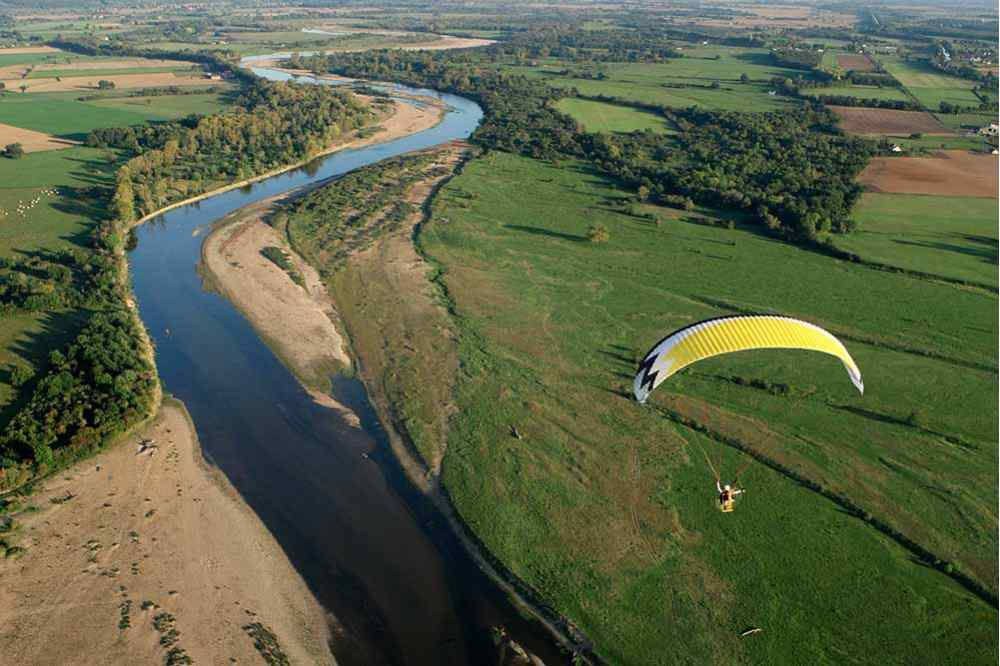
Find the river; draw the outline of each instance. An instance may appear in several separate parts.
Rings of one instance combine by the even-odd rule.
[[[401,472],[359,381],[339,378],[335,383],[336,398],[359,412],[364,429],[351,428],[335,411],[317,405],[229,302],[204,287],[198,271],[202,235],[197,230],[248,204],[394,156],[470,136],[483,116],[479,106],[469,100],[432,91],[399,87],[400,92],[436,97],[451,108],[441,123],[432,129],[378,145],[335,153],[295,170],[168,211],[136,229],[139,243],[129,256],[132,281],[142,319],[155,343],[157,366],[166,391],[183,400],[193,419],[205,454],[224,473],[273,534],[323,606],[337,619],[331,648],[341,664],[485,664],[495,661],[489,627],[503,624],[514,638],[554,664],[561,657],[541,625],[523,620],[496,586],[475,567],[439,518]],[[288,78],[287,73],[257,68],[254,72],[272,79]]]

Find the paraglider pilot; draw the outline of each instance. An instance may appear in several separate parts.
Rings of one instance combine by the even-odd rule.
[[[744,489],[734,489],[728,484],[723,486],[718,479],[716,482],[717,488],[719,495],[719,499],[720,507],[723,512],[732,512],[734,508],[735,496],[743,493]]]

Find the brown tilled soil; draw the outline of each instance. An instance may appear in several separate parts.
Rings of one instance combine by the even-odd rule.
[[[930,114],[922,111],[908,111],[854,107],[829,106],[829,107],[839,118],[841,127],[849,133],[864,135],[884,135],[907,136],[913,133],[921,133],[929,135],[950,135],[955,134]]]
[[[0,123],[0,146],[5,146],[14,143],[20,143],[26,153],[64,148],[80,144],[76,142],[58,138],[51,135]]]
[[[39,510],[22,515],[24,555],[19,559],[0,560],[0,664],[163,664],[169,649],[160,643],[173,627],[179,633],[174,644],[199,664],[264,663],[245,627],[257,621],[269,629],[293,664],[333,664],[327,645],[329,619],[272,536],[218,470],[204,461],[191,421],[181,405],[168,402],[145,432],[61,473],[43,485],[29,500]],[[144,438],[152,439],[155,448],[139,449]]]
[[[845,70],[852,70],[858,72],[870,72],[875,70],[874,64],[866,55],[854,54],[848,54],[844,55],[837,55],[837,60],[838,66]]]
[[[873,192],[890,193],[905,193],[998,198],[998,156],[966,151],[955,150],[938,152],[932,157],[882,157],[873,159],[858,180]]]

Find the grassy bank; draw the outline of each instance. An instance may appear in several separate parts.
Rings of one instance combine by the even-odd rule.
[[[622,195],[611,184],[579,165],[557,167],[496,152],[472,163],[443,189],[419,243],[439,268],[457,333],[460,367],[442,477],[461,514],[495,555],[597,642],[597,651],[615,663],[661,663],[672,658],[782,663],[851,659],[899,664],[918,651],[933,660],[995,661],[996,515],[991,496],[975,490],[996,487],[996,298],[940,284],[847,264],[723,223],[710,210],[688,213],[659,209],[662,225],[616,212],[608,203]],[[743,310],[786,312],[826,325],[845,338],[866,375],[867,395],[857,399],[837,362],[804,354],[772,352],[724,357],[690,368],[654,394],[654,407],[642,410],[626,396],[636,357],[663,334],[694,319]],[[705,457],[730,478],[746,459],[728,440],[777,465],[752,464],[744,479],[751,490],[735,515],[722,517],[714,510],[714,480]],[[872,525],[884,524],[987,589],[985,602]],[[608,243],[587,242],[587,229],[597,223],[610,230]],[[872,523],[845,512],[831,496],[864,508]],[[737,635],[751,626],[765,629],[748,640]]]

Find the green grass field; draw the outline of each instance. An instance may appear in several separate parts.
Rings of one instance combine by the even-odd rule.
[[[609,103],[575,98],[564,98],[557,103],[556,108],[581,123],[588,132],[602,132],[625,133],[636,131],[650,130],[667,133],[672,131],[666,119],[656,113]]]
[[[74,78],[139,74],[166,73],[172,72],[187,73],[195,70],[189,65],[182,66],[146,67],[139,67],[88,69],[71,69],[35,70],[28,74],[27,79],[54,78]]]
[[[159,104],[166,97],[154,97],[151,104],[125,104],[123,98],[83,102],[76,100],[80,93],[38,93],[29,95],[11,94],[0,96],[0,122],[76,140],[83,140],[89,131],[98,127],[125,126],[142,123],[148,120],[159,120],[185,115],[181,110],[190,107],[192,112],[200,112],[199,108],[214,107],[216,103],[201,99],[203,95],[176,96],[181,99],[165,99],[161,112]],[[126,98],[130,100],[139,100],[144,98]]]
[[[942,101],[963,106],[977,106],[981,102],[972,91],[974,82],[941,73],[922,62],[910,62],[894,57],[884,57],[881,61],[886,70],[895,78],[928,109],[937,111]]]
[[[767,95],[772,88],[769,81],[774,76],[792,77],[802,73],[771,64],[769,55],[765,50],[719,47],[684,50],[685,56],[665,63],[608,63],[606,80],[574,78],[557,74],[561,69],[574,65],[552,60],[540,60],[537,67],[523,66],[503,66],[505,70],[543,79],[552,86],[575,87],[585,96],[608,95],[631,101],[677,107],[697,106],[722,110],[767,111],[786,108],[794,102],[784,97]],[[740,76],[745,73],[749,78],[748,83],[740,83]],[[710,89],[713,82],[720,84],[718,89]]]
[[[938,120],[948,127],[957,130],[977,129],[999,121],[996,114],[982,113],[952,114],[943,114],[939,113],[934,115]]]
[[[961,280],[997,287],[997,204],[996,199],[867,193],[856,210],[856,219],[860,222],[859,231],[836,239],[837,246],[872,261]]]
[[[218,93],[185,95],[164,95],[149,97],[123,97],[89,101],[88,105],[117,111],[136,112],[151,120],[165,120],[179,118],[195,113],[207,115],[220,112],[228,106],[231,93],[223,91]]]
[[[910,99],[906,93],[899,88],[852,85],[802,89],[803,93],[810,96],[833,95],[840,95],[851,96],[863,99],[896,100],[906,101]]]
[[[838,505],[784,474],[755,462],[742,479],[750,491],[732,516],[716,512],[714,480],[705,455],[730,479],[746,457],[735,450],[669,417],[678,414],[720,437],[728,437],[861,507],[996,592],[997,544],[997,297],[992,295],[843,262],[763,236],[754,229],[705,224],[714,214],[655,209],[663,224],[620,214],[608,202],[623,194],[586,167],[550,165],[498,152],[472,162],[442,190],[417,241],[438,269],[453,312],[462,366],[444,464],[444,481],[460,513],[495,555],[595,640],[600,654],[614,664],[713,663],[910,663],[917,653],[928,663],[995,664],[997,610]],[[660,388],[644,409],[628,397],[637,357],[667,332],[697,319],[744,310],[781,312],[815,321],[842,336],[865,374],[867,393],[859,398],[837,361],[805,353],[774,351],[723,356],[689,368]],[[942,249],[938,261],[974,271],[966,255]],[[599,222],[610,230],[607,244],[587,242],[586,229]],[[750,379],[787,383],[787,395],[745,385]],[[742,640],[738,633],[755,626],[764,632]],[[524,439],[509,436],[514,423]]]

